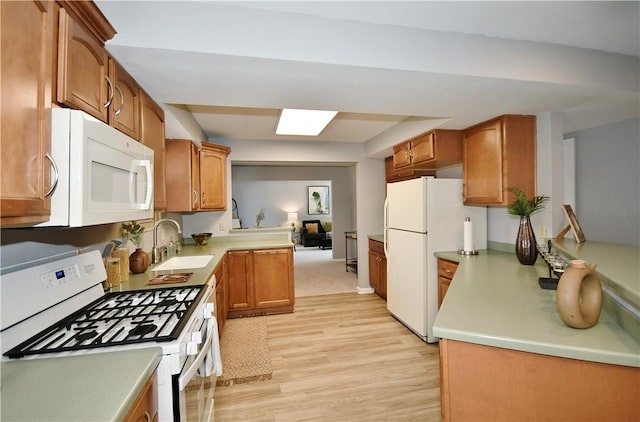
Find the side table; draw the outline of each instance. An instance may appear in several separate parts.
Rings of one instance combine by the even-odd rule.
[[[345,271],[348,272],[350,268],[357,274],[357,231],[345,231]],[[349,242],[352,241],[354,246],[353,247],[354,252],[352,256],[350,253]]]

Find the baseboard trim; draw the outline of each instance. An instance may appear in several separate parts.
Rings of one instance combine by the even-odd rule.
[[[357,289],[358,294],[371,294],[375,293],[375,291],[374,289],[370,287],[366,288],[362,288],[358,286]]]

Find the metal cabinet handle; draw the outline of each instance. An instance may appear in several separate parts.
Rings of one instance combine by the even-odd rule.
[[[145,420],[149,422],[152,422],[152,419],[150,414],[146,411],[144,413]]]
[[[54,180],[49,189],[45,194],[45,197],[49,197],[52,194],[56,187],[58,183],[59,179],[59,173],[57,165],[55,161],[51,155],[47,152],[45,156],[50,162],[54,172]]]
[[[108,108],[111,104],[114,94],[113,84],[107,75],[105,75],[105,78],[108,84],[109,90],[109,97],[107,101],[104,105],[103,107],[106,108]]]
[[[206,201],[205,198],[205,192],[202,192],[201,199],[202,197],[201,201],[201,205],[204,205]]]
[[[123,92],[122,91],[118,85],[116,85],[115,88],[119,93],[121,98],[121,104],[119,108],[115,111],[115,115],[118,116],[121,112],[123,108],[125,103],[124,98]]]
[[[193,203],[194,205],[197,204],[198,196],[198,194],[196,190],[193,190]]]

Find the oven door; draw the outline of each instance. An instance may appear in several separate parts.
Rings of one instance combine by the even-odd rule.
[[[222,372],[218,331],[215,317],[213,316],[204,320],[199,332],[192,333],[190,345],[188,345],[187,352],[192,353],[187,360],[182,371],[179,376],[174,397],[178,397],[180,414],[176,416],[176,420],[187,421],[213,421],[213,396],[217,378]],[[187,420],[187,411],[190,416]]]

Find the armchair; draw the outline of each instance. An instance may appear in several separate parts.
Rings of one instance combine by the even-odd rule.
[[[331,248],[332,244],[332,240],[330,235],[328,235],[320,220],[304,220],[301,225],[300,234],[302,246],[307,247],[317,246],[323,249],[326,248]]]

